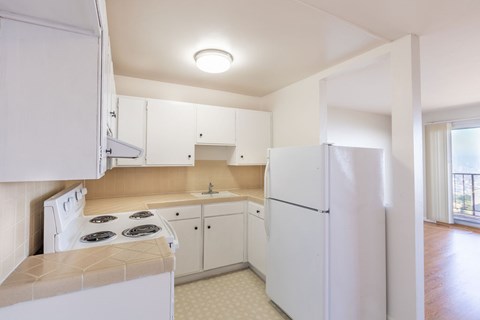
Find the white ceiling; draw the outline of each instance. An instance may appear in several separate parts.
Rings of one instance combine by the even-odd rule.
[[[240,1],[220,0],[180,0],[176,1],[154,0],[106,0],[115,72],[122,75],[228,91],[255,96],[262,96],[315,73],[327,67],[386,42],[411,33],[420,35],[422,72],[422,102],[424,110],[480,102],[480,1],[476,0],[247,0]],[[381,62],[348,75],[343,75],[329,81],[329,101],[334,105],[388,114],[389,90],[385,81],[388,77],[388,62]],[[232,53],[235,59],[232,69],[226,73],[214,75],[203,73],[195,68],[193,54],[198,50],[211,47],[224,49]]]

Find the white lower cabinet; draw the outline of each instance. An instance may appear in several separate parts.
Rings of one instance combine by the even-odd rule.
[[[204,219],[204,269],[206,270],[243,262],[244,252],[244,213],[213,217],[208,217]]]
[[[248,258],[248,262],[256,269],[264,275],[266,274],[266,252],[267,240],[264,225],[263,210],[263,206],[248,202],[248,238],[247,242]]]
[[[175,275],[180,276],[202,271],[202,243],[201,220],[199,217],[194,219],[190,219],[173,221],[170,222],[177,234],[180,245],[178,249],[175,253],[176,261],[176,266]]]
[[[183,206],[158,209],[158,213],[168,220],[176,232],[179,242],[179,247],[175,253],[176,259],[175,277],[183,276],[207,270],[244,262],[245,222],[245,201],[236,201],[201,205]]]
[[[175,275],[176,277],[202,271],[202,255],[203,243],[202,230],[201,205],[194,205],[190,206],[185,206],[164,208],[158,210],[159,214],[169,221],[178,236],[179,246],[175,253],[176,261]]]

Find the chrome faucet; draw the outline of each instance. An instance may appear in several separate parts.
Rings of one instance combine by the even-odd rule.
[[[207,192],[202,192],[202,194],[216,194],[220,192],[214,191],[213,190],[214,185],[210,182],[209,181],[208,190]]]

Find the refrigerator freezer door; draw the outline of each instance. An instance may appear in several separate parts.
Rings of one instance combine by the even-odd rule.
[[[271,231],[267,246],[267,266],[266,287],[267,295],[294,320],[324,320],[325,283],[324,270],[326,264],[325,257],[325,236],[326,214],[273,200],[266,199],[269,203],[271,215]]]
[[[383,204],[383,157],[382,150],[339,147],[332,146],[330,150],[330,189],[329,240],[330,318],[332,320],[386,320],[386,267],[385,244],[385,212]]]
[[[326,160],[328,145],[316,145],[318,146],[278,148],[269,149],[269,170],[267,190],[267,197],[302,206],[315,209],[321,211],[328,210],[328,198],[326,193],[328,180],[326,175],[328,162]]]

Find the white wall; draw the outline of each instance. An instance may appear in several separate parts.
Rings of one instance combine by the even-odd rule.
[[[472,119],[480,119],[480,103],[474,104],[465,106],[461,106],[445,108],[429,111],[423,113],[423,124],[427,123],[453,121],[458,121]]]
[[[265,106],[265,110],[272,111],[272,134],[274,147],[308,145],[319,144],[320,121],[319,94],[319,87],[318,80],[314,78],[307,78],[277,91],[263,98],[263,102]]]
[[[130,77],[115,75],[115,81],[117,94],[122,95],[134,96],[170,100],[179,101],[202,104],[249,109],[262,110],[262,98],[221,91],[188,86]]]
[[[380,148],[384,150],[385,160],[385,203],[388,205],[391,201],[391,117],[387,115],[383,115],[352,110],[342,108],[328,107],[328,123],[327,128],[328,138],[328,142],[336,145],[347,146],[373,148]]]
[[[383,148],[386,152],[390,153],[391,147],[391,120],[390,116],[364,112],[342,108],[329,107],[328,112],[328,141],[337,145],[361,147],[374,148]]]

